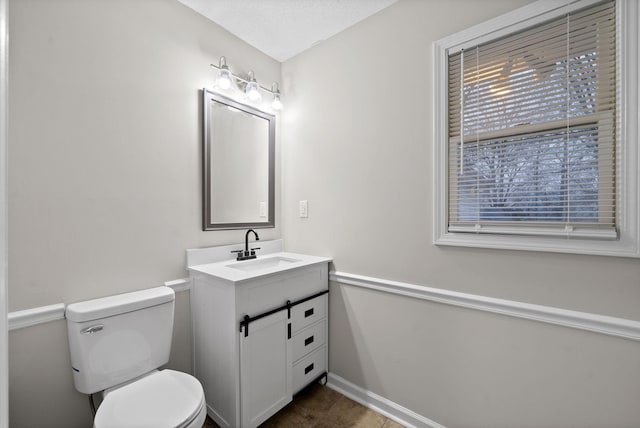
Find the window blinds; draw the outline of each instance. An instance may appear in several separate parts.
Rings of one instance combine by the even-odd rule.
[[[448,153],[449,231],[484,233],[569,235],[616,238],[616,159],[615,142],[616,120],[616,48],[615,1],[607,1],[475,47],[448,53]]]

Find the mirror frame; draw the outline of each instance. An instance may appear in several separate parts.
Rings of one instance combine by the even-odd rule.
[[[257,228],[275,228],[275,116],[239,102],[204,88],[202,92],[203,108],[203,231]],[[220,103],[259,117],[268,120],[268,217],[266,222],[211,223],[211,217],[211,131],[210,127],[211,117],[211,111],[209,107],[211,100]],[[238,166],[238,172],[242,172],[242,166]]]

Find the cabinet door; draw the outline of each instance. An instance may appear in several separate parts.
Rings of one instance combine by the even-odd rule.
[[[241,392],[241,419],[243,428],[249,428],[256,427],[278,411],[292,400],[291,354],[291,347],[288,338],[288,327],[287,312],[283,310],[249,324],[249,331],[246,337],[244,332],[240,333],[240,348],[241,370],[240,376]]]

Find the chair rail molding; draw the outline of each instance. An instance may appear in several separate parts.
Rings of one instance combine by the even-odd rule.
[[[613,336],[640,341],[640,321],[626,319],[541,305],[489,297],[406,283],[335,271],[331,271],[329,277],[330,281],[424,300],[520,318],[588,331]]]
[[[65,312],[66,306],[63,302],[54,304],[43,306],[17,311],[9,312],[7,317],[8,325],[7,331],[14,330],[46,323],[53,321],[65,319]],[[190,290],[191,286],[191,282],[189,278],[183,278],[165,282],[164,285],[173,289],[176,293]]]
[[[10,312],[8,316],[8,329],[9,331],[32,326],[58,320],[65,319],[65,305],[60,303],[23,310]]]

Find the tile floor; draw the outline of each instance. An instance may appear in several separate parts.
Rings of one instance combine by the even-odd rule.
[[[401,425],[361,405],[329,388],[318,384],[314,384],[297,395],[292,402],[263,424],[260,428],[286,428],[290,427],[311,428],[336,428],[345,427],[368,428],[401,428]],[[218,428],[218,425],[208,418],[203,428]]]

